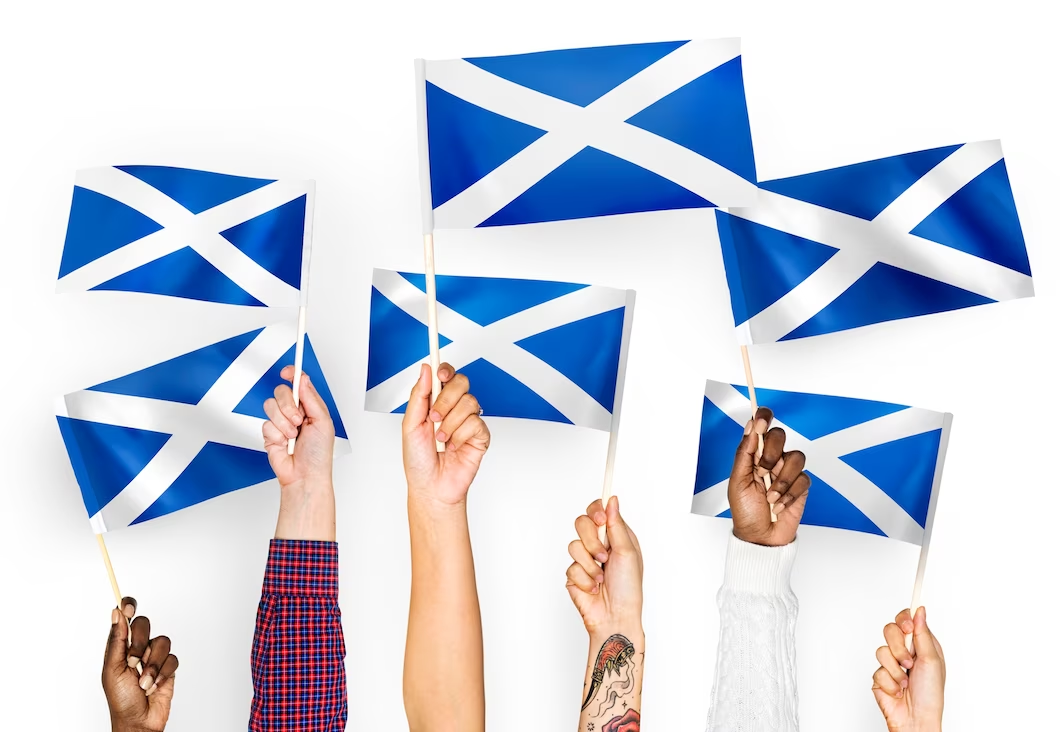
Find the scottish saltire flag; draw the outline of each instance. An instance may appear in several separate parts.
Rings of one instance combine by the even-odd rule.
[[[272,396],[283,367],[294,363],[296,324],[281,323],[239,335],[67,396],[61,401],[58,423],[93,527],[98,533],[150,520],[229,492],[274,478],[263,445],[264,402]],[[304,354],[304,369],[329,408],[336,428],[336,456],[349,451],[348,439],[333,398],[308,338]]]
[[[312,181],[281,181],[233,176],[197,170],[157,166],[117,166],[82,170],[77,173],[57,288],[58,293],[103,290],[157,294],[225,304],[257,306],[296,306],[305,305],[315,186]]]
[[[842,397],[756,389],[758,402],[774,410],[774,425],[786,431],[786,450],[801,450],[806,456],[806,471],[813,481],[801,523],[871,533],[920,545],[933,516],[941,478],[952,415],[894,404]],[[699,457],[691,511],[698,514],[731,518],[726,492],[735,452],[752,409],[746,387],[707,380],[703,407]]]
[[[452,229],[532,223],[648,211],[751,204],[756,198],[756,175],[742,75],[739,38],[655,43],[561,50],[506,56],[418,62],[421,102],[421,143],[426,136],[426,157],[430,204],[435,228]]]
[[[441,359],[468,376],[485,415],[554,421],[610,431],[617,402],[621,398],[634,304],[634,291],[559,282],[474,277],[440,276],[436,278]],[[410,390],[429,355],[424,276],[376,269],[373,276],[366,411],[404,412]]]
[[[743,344],[773,342],[823,334],[883,322],[1034,295],[1030,265],[999,140],[931,149],[762,183],[759,201],[750,207],[716,213],[738,338]]]

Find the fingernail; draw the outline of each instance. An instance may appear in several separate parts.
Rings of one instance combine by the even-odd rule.
[[[155,683],[153,684],[152,684],[151,688],[146,691],[146,696],[150,696],[153,692],[157,690],[159,684]]]
[[[139,684],[141,689],[146,691],[153,683],[153,677],[149,674],[145,673],[141,678]]]
[[[592,594],[598,594],[599,592],[599,584],[592,589],[591,595]]]
[[[431,410],[430,417],[431,421],[435,422],[439,422],[442,420],[442,416],[440,414],[437,410]]]
[[[772,511],[773,515],[779,515],[788,505],[781,503],[774,503],[772,506]]]
[[[126,604],[124,608],[124,614],[129,617],[132,617],[135,613],[135,607],[131,604]]]
[[[767,423],[763,418],[756,420],[754,428],[756,433],[760,435],[764,435],[766,431]]]
[[[606,523],[606,513],[599,511],[594,513],[593,518],[595,523],[602,526]]]
[[[448,437],[444,431],[439,431],[435,433],[435,437],[438,442],[444,443],[448,441]]]
[[[897,693],[896,696],[898,698],[902,698],[903,694],[903,690],[904,689],[900,688]]]
[[[752,429],[753,425],[753,420],[750,420],[745,424],[744,435],[745,436],[749,435]]]
[[[900,679],[900,686],[904,689],[908,687],[908,678],[904,677]]]
[[[296,413],[292,419],[291,421],[296,425],[300,425],[303,419],[301,414],[300,413]]]
[[[902,666],[907,669],[911,669],[913,665],[913,661],[908,659],[904,659],[900,662]]]
[[[595,577],[595,581],[599,584],[603,584],[604,578],[602,574],[600,574]]]
[[[768,502],[772,504],[776,503],[779,499],[781,494],[779,492],[770,490],[766,493],[766,497]]]
[[[135,668],[140,662],[140,657],[130,656],[127,659],[127,661],[129,668]]]
[[[913,632],[914,626],[912,622],[907,621],[902,624],[902,628],[904,632],[908,634]]]
[[[116,608],[112,610],[111,619],[111,625],[115,625],[120,621],[121,614]]]

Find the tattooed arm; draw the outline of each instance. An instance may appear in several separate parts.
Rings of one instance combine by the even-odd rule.
[[[612,497],[605,509],[599,500],[595,502],[574,522],[579,538],[570,544],[569,551],[574,561],[567,570],[567,588],[589,634],[589,651],[578,732],[639,732],[645,641],[641,621],[643,564],[638,539],[621,517],[617,497]],[[608,548],[599,540],[598,527],[606,525]]]
[[[445,386],[432,407],[430,368],[422,366],[419,380],[410,396],[403,423],[403,455],[407,481],[412,567],[412,582],[404,670],[404,701],[410,732],[483,732],[485,717],[482,630],[466,511],[466,495],[489,445],[490,434],[480,415],[479,404],[468,391],[468,379],[445,363],[437,371]],[[446,444],[445,452],[437,453],[436,440]]]

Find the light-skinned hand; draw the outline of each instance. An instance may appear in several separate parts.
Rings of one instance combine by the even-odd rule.
[[[469,391],[469,379],[448,364],[441,364],[437,373],[443,386],[436,402],[431,406],[432,380],[430,366],[423,364],[418,379],[411,392],[402,423],[403,441],[403,460],[410,498],[442,506],[456,506],[465,503],[467,493],[490,443],[490,432],[480,415],[479,402]],[[435,441],[445,443],[445,452],[438,452]],[[433,426],[439,422],[437,434]]]
[[[265,402],[264,408],[269,420],[264,423],[262,431],[269,460],[282,488],[317,483],[331,486],[335,435],[334,426],[326,405],[312,383],[308,374],[303,373],[300,382],[299,405],[295,407],[293,389],[285,383],[275,388],[274,397]],[[281,377],[289,383],[294,378],[294,366],[287,366],[281,372]],[[294,455],[288,455],[288,439],[297,437]]]
[[[574,526],[579,538],[570,543],[568,549],[573,562],[567,569],[567,589],[590,635],[622,628],[626,633],[641,627],[643,562],[639,543],[636,536],[622,518],[617,497],[611,496],[606,509],[598,499],[589,505],[585,514],[576,519]],[[605,548],[599,537],[599,526],[605,526],[609,545]]]
[[[912,618],[908,609],[902,610],[883,632],[886,644],[877,649],[876,657],[881,665],[873,675],[873,694],[891,732],[940,732],[942,722],[946,669],[942,647],[927,625],[925,608],[920,607]],[[911,632],[913,637],[913,652],[906,649],[906,636]]]

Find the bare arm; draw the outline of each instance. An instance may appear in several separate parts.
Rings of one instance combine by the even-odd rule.
[[[412,583],[404,671],[404,702],[411,732],[481,732],[485,729],[482,629],[466,510],[466,495],[489,444],[489,432],[479,415],[478,401],[468,393],[469,381],[446,364],[441,366],[438,375],[445,385],[436,403],[430,407],[431,386],[430,369],[424,366],[410,397],[403,424],[403,453],[409,492],[408,502],[412,563]],[[447,446],[445,453],[436,452],[435,437]],[[436,436],[434,423],[441,422]]]

